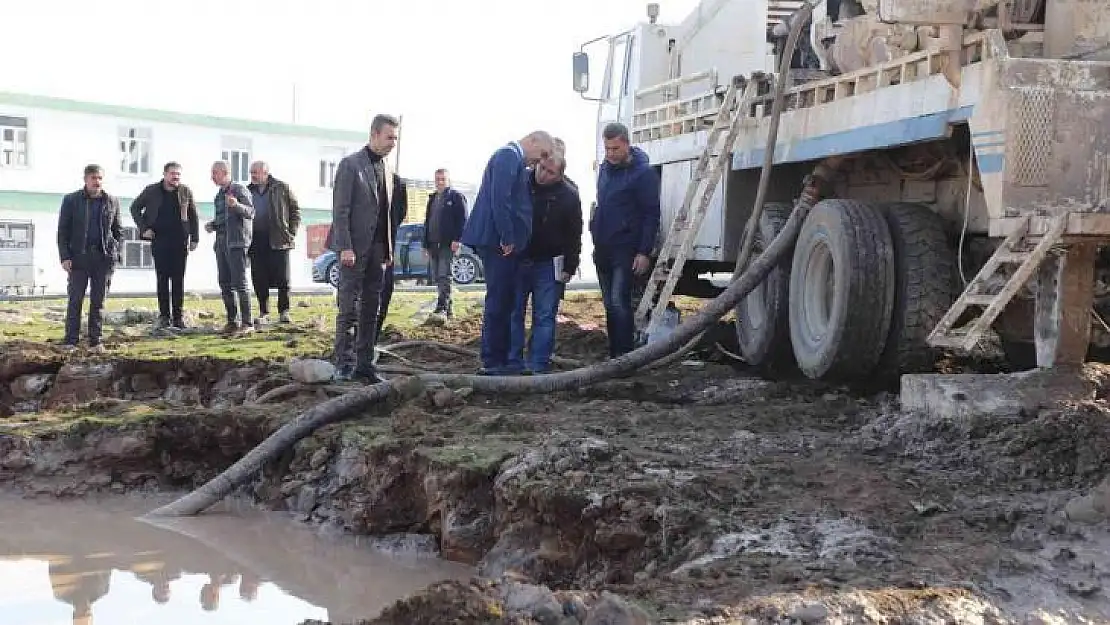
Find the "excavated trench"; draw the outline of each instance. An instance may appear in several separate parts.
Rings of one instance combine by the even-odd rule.
[[[663,622],[821,622],[821,618],[846,622],[1051,622],[1110,619],[1110,602],[1101,588],[1110,573],[1104,520],[1110,504],[1089,506],[1082,524],[1061,512],[1110,473],[1110,409],[1102,398],[1062,408],[955,422],[901,414],[888,396],[861,396],[818,384],[740,378],[732,368],[700,361],[572,392],[526,398],[499,398],[439,388],[386,414],[384,410],[322,429],[267,466],[238,495],[266,508],[287,511],[300,521],[334,527],[356,535],[430,535],[445,558],[472,564],[490,581],[441,584],[384,612],[374,623],[440,623],[450,613],[461,623],[515,622],[532,623],[648,622],[635,603]],[[63,497],[102,492],[189,490],[219,473],[297,413],[321,400],[321,390],[302,392],[277,405],[252,403],[267,392],[291,381],[284,367],[204,359],[157,362],[71,360],[38,347],[0,356],[0,485],[25,494]],[[610,612],[627,620],[589,621]]]

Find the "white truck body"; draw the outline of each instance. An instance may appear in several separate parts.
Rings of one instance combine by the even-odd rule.
[[[997,0],[864,0],[862,5],[905,20],[898,28],[871,19],[860,37],[863,62],[830,43],[866,18],[845,19],[843,6],[855,0],[838,1],[839,20],[828,17],[826,0],[816,4],[806,42],[820,62],[800,71],[806,81],[789,87],[776,143],[769,200],[791,202],[804,175],[825,158],[848,156],[851,161],[837,182],[837,197],[872,203],[910,202],[926,206],[944,218],[950,234],[986,242],[989,257],[991,237],[1004,237],[1028,219],[1030,237],[1045,235],[1053,217],[1067,213],[1064,241],[1098,245],[1110,239],[1110,3],[1085,0],[1017,0],[1021,7],[1006,2],[989,18]],[[683,199],[694,162],[701,154],[726,87],[734,77],[772,71],[776,64],[768,27],[799,2],[769,0],[706,0],[677,27],[644,22],[610,40],[610,55],[599,103],[598,138],[607,122],[626,124],[634,144],[645,150],[662,177],[662,239]],[[715,192],[685,271],[693,273],[731,271],[750,211],[768,134],[771,99],[769,95],[737,114],[746,116],[732,155],[732,169]],[[922,175],[909,165],[939,150],[955,170]],[[829,72],[830,64],[862,64],[875,50],[880,61],[847,73]],[[970,276],[986,257],[960,258]],[[885,53],[885,44],[918,46],[918,51]],[[1013,16],[1036,16],[1042,23],[1012,25]],[[952,22],[974,15],[978,28]],[[945,23],[920,28],[933,17]],[[1097,275],[1110,271],[1100,264]]]

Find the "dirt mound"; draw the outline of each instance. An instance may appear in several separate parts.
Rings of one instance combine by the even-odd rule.
[[[990,489],[1000,485],[1019,486],[1025,489],[1043,490],[1090,487],[1110,473],[1110,406],[1102,400],[1070,404],[1034,412],[1009,415],[975,415],[952,420],[890,411],[863,428],[862,444],[871,450],[885,448],[915,459],[920,470],[943,470],[965,487]]]

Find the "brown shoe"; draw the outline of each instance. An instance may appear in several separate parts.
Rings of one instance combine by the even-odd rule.
[[[229,336],[234,334],[238,332],[240,326],[236,323],[228,323],[221,329],[221,334]]]

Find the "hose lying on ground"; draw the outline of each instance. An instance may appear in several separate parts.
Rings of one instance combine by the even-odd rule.
[[[251,478],[257,470],[318,428],[362,413],[376,404],[392,396],[401,400],[414,397],[429,383],[441,383],[454,388],[469,387],[482,393],[547,393],[575,389],[626,374],[669,355],[728,313],[761,282],[786,253],[790,251],[805,217],[817,198],[813,185],[807,185],[781,232],[752,263],[721,295],[710,301],[688,321],[680,325],[667,337],[643,346],[620,357],[580,369],[540,376],[489,377],[472,375],[424,374],[369,386],[318,404],[282,427],[222,473],[192,492],[152,512],[156,516],[194,515],[215,504]]]
[[[759,285],[782,258],[791,251],[805,217],[819,197],[819,182],[832,179],[832,174],[841,159],[835,158],[828,164],[822,162],[807,180],[791,214],[779,233],[743,272],[735,276],[729,287],[686,322],[679,324],[668,337],[647,344],[620,357],[575,370],[540,376],[493,377],[445,374],[421,374],[392,382],[379,383],[318,404],[283,426],[222,473],[188,494],[149,513],[158,516],[180,516],[195,515],[220,501],[240,485],[248,481],[259,469],[320,427],[352,417],[389,398],[402,401],[417,396],[428,383],[439,383],[455,388],[468,387],[480,392],[495,393],[546,393],[576,389],[635,371],[683,350],[713,324],[733,310],[750,292]],[[788,68],[801,29],[812,10],[812,2],[806,2],[795,17],[783,54],[783,67]],[[761,173],[761,184],[764,188],[770,173],[775,145],[773,135],[767,149],[772,157],[765,159]],[[753,231],[758,221],[761,206],[755,206],[748,226]],[[781,102],[775,102],[772,123],[775,129],[782,110]],[[784,88],[776,89],[776,100],[782,100]]]

